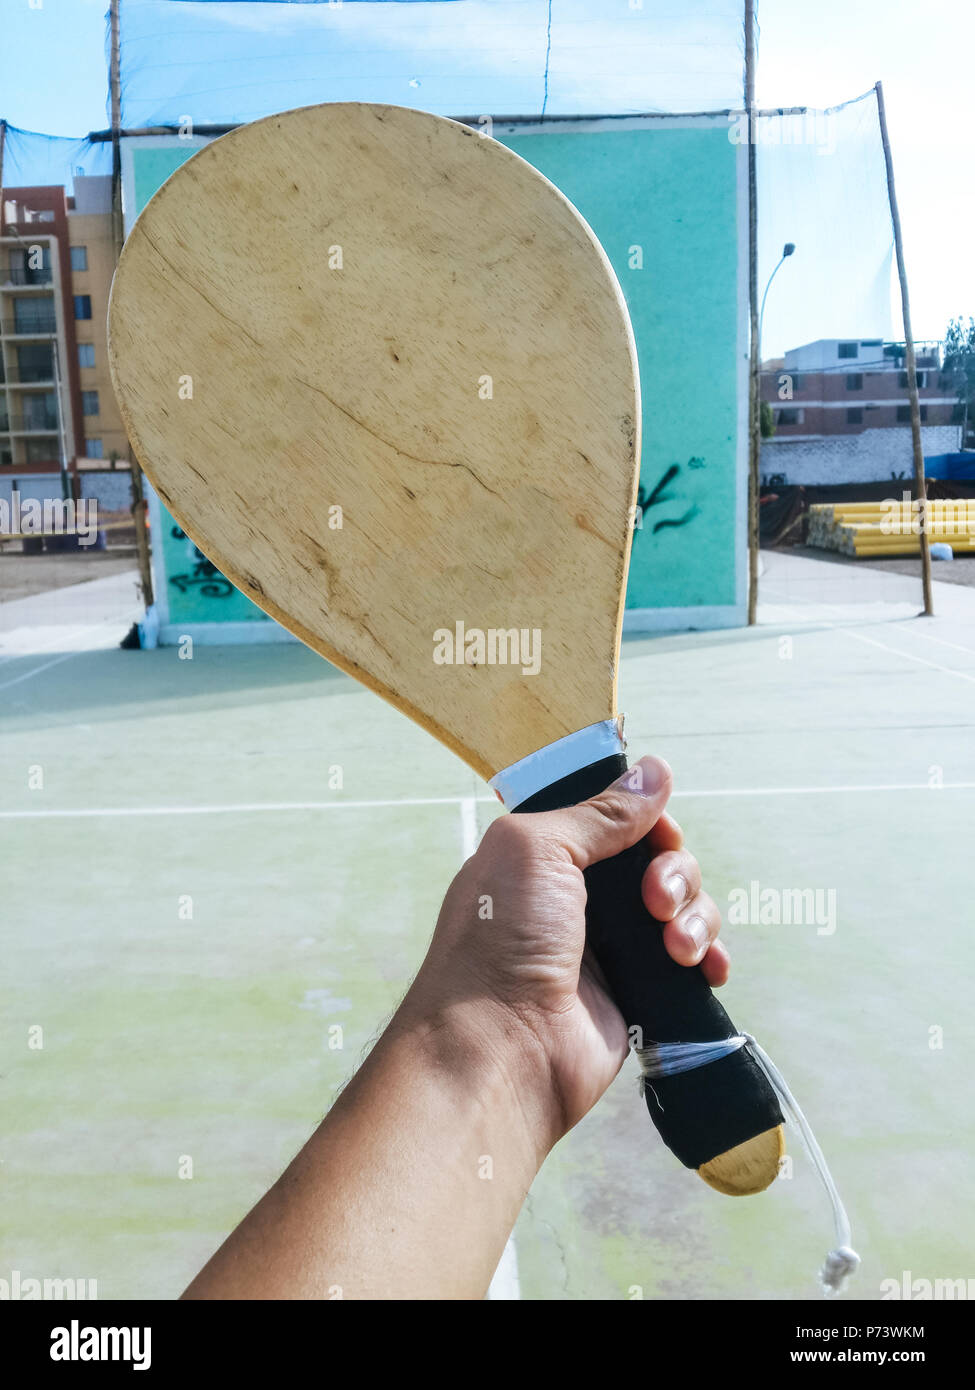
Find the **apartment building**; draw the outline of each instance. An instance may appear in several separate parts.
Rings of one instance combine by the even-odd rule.
[[[762,399],[772,409],[776,439],[814,440],[826,437],[858,435],[868,430],[909,426],[910,422],[909,387],[904,344],[875,339],[845,340],[819,340],[788,351],[781,360],[765,364],[762,373]],[[964,410],[959,404],[959,383],[942,369],[940,344],[916,344],[916,362],[922,426],[960,426]]]
[[[0,247],[0,477],[22,477],[59,471],[63,462],[71,476],[88,467],[104,468],[117,459],[125,467],[131,454],[112,389],[107,357],[106,316],[115,259],[111,212],[111,178],[76,176],[72,196],[61,186],[3,188]]]

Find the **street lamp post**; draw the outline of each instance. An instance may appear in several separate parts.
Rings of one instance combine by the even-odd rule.
[[[784,261],[795,253],[796,247],[794,243],[789,242],[784,245],[782,256],[772,273],[767,284],[763,295],[759,319],[759,343],[761,343],[762,332],[766,302],[771,285],[778,271],[784,263]]]

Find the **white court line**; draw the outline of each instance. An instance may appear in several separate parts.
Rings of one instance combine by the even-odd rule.
[[[487,1298],[492,1301],[520,1301],[520,1283],[515,1242],[511,1235],[505,1246],[497,1269],[489,1287]]]
[[[0,684],[0,690],[7,689],[29,679],[54,666],[70,658],[81,654],[80,650],[63,653],[49,661],[45,662],[29,671]]]
[[[520,1285],[517,1254],[513,1233],[507,1241],[486,1295],[487,1299],[493,1301],[520,1301]],[[461,841],[462,855],[465,862],[475,853],[478,844],[477,803],[491,798],[469,796],[459,799],[461,826]]]
[[[890,646],[877,640],[845,628],[834,628],[833,630],[839,632],[848,637],[874,646],[890,653],[969,682],[975,684],[975,674],[959,671]]]
[[[694,798],[716,798],[734,796],[768,796],[828,794],[867,793],[902,791],[961,790],[975,789],[975,782],[944,783],[933,789],[926,783],[869,784],[853,784],[826,786],[731,788],[683,791],[673,793],[671,800]]]
[[[0,810],[0,819],[65,819],[179,816],[187,815],[253,814],[449,805],[459,806],[463,817],[465,803],[497,804],[495,796],[468,797],[412,798],[377,800],[287,803],[238,803],[221,805],[81,808],[59,809]],[[687,790],[673,793],[672,800],[731,797],[874,793],[965,790],[975,789],[975,782],[951,782],[935,788],[924,782],[785,787],[740,787]]]
[[[13,660],[28,659],[32,656],[43,654],[58,642],[75,639],[80,635],[84,636],[83,644],[61,653],[52,659],[5,682],[0,683],[0,690],[8,689],[39,674],[69,658],[95,651],[107,650],[105,648],[90,645],[90,637],[103,629],[124,627],[124,620],[108,619],[98,623],[78,626],[61,633],[39,651],[23,652],[13,652],[0,657],[0,669]]]
[[[913,628],[910,631],[910,635],[920,637],[926,640],[960,651],[970,654],[975,654],[975,649],[951,642]]]
[[[135,816],[194,815],[252,813],[302,812],[325,810],[358,809],[436,805],[460,805],[471,798],[451,797],[412,798],[377,800],[282,803],[238,803],[191,806],[187,805],[48,810],[0,811],[0,818],[73,818]],[[476,799],[485,802],[493,801],[497,798],[484,796]]]
[[[85,632],[93,625],[82,624],[60,629],[47,642],[37,642],[29,650],[21,651],[15,649],[6,651],[3,643],[15,634],[31,630],[21,627],[0,632],[0,666],[10,661],[33,655],[41,655],[54,648],[62,641],[70,641],[78,635]]]
[[[464,797],[460,802],[462,846],[463,861],[465,861],[475,853],[478,844],[476,798],[472,797]]]

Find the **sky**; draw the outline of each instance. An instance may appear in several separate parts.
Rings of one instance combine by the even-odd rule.
[[[975,4],[964,0],[759,0],[758,104],[823,107],[848,100],[883,80],[903,225],[916,338],[940,338],[951,315],[975,315],[973,120],[966,97],[975,38]],[[798,253],[783,266],[769,295],[763,345],[767,356],[812,336],[898,335],[897,319],[881,323],[876,311],[883,242],[890,244],[874,125],[855,111],[835,127],[848,140],[838,157],[824,148],[795,160],[765,190],[763,279],[778,253],[779,240],[795,240]],[[367,37],[344,66],[330,71],[335,97],[361,95],[361,68],[366,61],[378,76],[365,98],[398,101],[454,114],[476,114],[487,97],[472,73],[490,73],[490,110],[539,109],[547,38],[547,0],[466,0],[460,4],[433,6],[345,4],[343,17],[312,6],[295,20],[336,36],[358,30]],[[675,105],[691,87],[723,104],[741,59],[725,40],[741,6],[734,0],[552,0],[552,111],[561,99],[584,102],[586,111],[668,106],[668,80]],[[0,115],[21,128],[75,136],[106,127],[105,0],[0,0]],[[276,23],[280,5],[233,7],[243,40]],[[190,88],[191,110],[199,110],[207,83],[219,92],[219,70],[200,60]],[[164,22],[178,25],[191,10],[209,17],[225,7],[170,4]],[[658,41],[672,23],[675,37],[691,41],[672,51]],[[163,59],[143,89],[166,88]],[[766,152],[770,177],[785,152]],[[143,49],[152,59],[159,37],[149,32]],[[403,34],[408,23],[415,25],[408,57]],[[257,70],[254,101],[264,98]],[[708,41],[720,29],[724,48]],[[659,100],[640,101],[647,89]]]

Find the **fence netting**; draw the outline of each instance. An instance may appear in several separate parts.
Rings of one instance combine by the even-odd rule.
[[[34,186],[64,186],[70,194],[74,178],[79,175],[90,176],[110,175],[112,171],[112,154],[110,144],[93,140],[87,135],[76,138],[55,136],[23,129],[7,122],[3,147],[2,179],[4,188]]]
[[[326,101],[386,102],[469,119],[672,116],[725,123],[731,145],[745,143],[743,0],[300,0],[119,0],[120,126],[126,138],[167,131],[210,135],[275,112]],[[762,378],[762,541],[778,554],[810,557],[810,508],[843,502],[864,489],[901,497],[911,486],[911,431],[885,163],[875,90],[824,112],[797,106],[755,117]],[[970,422],[964,400],[975,377],[975,348],[946,359],[944,343],[918,345],[924,452],[945,490],[972,488],[957,457]],[[76,176],[112,173],[112,147],[107,130],[68,140],[6,125],[2,171],[3,187],[62,183],[69,194]],[[779,567],[781,597],[796,597],[807,581]],[[695,314],[690,300],[679,342],[694,341]],[[747,189],[743,183],[738,236],[747,239]],[[831,531],[817,511],[811,537],[817,543]],[[673,409],[694,412],[701,404],[675,396]],[[849,579],[836,578],[834,590],[862,594]],[[738,261],[739,296],[747,296],[747,280]],[[674,501],[690,516],[698,500]]]
[[[714,110],[742,104],[742,5],[735,0],[519,0],[346,0],[340,4],[317,0],[292,5],[271,0],[122,0],[120,51],[123,125],[131,128],[184,121],[242,123],[284,109],[325,101],[358,100],[418,107],[440,115],[606,113]]]

